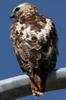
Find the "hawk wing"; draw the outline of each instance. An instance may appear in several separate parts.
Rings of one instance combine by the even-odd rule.
[[[41,55],[39,51],[39,50],[41,47],[41,46],[37,44],[37,40],[36,43],[34,39],[34,41],[32,40],[27,40],[29,41],[24,40],[24,37],[22,37],[22,30],[23,26],[21,26],[20,30],[21,29],[21,30],[20,31],[17,27],[16,29],[17,25],[18,25],[19,28],[18,22],[14,22],[11,27],[11,38],[13,41],[13,45],[16,55],[18,61],[20,65],[22,70],[27,72],[31,72],[32,70],[32,68],[37,68],[38,66],[38,61],[41,57]],[[36,37],[32,37],[33,39]]]

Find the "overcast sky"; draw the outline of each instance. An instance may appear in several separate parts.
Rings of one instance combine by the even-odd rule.
[[[51,18],[52,18],[56,26],[58,36],[59,40],[58,42],[59,54],[56,68],[58,68],[65,67],[66,65],[66,0],[0,0],[0,80],[8,78],[19,75],[23,74],[16,59],[16,57],[12,47],[12,42],[10,38],[10,27],[12,23],[15,20],[11,20],[10,17],[11,12],[13,8],[17,6],[17,5],[22,3],[27,2],[31,3],[37,7],[42,14]],[[66,100],[66,90],[58,90],[60,91],[55,91],[49,92],[37,99],[40,100]],[[19,100],[37,100],[32,96],[27,96],[29,97],[20,98],[22,99],[16,99]]]

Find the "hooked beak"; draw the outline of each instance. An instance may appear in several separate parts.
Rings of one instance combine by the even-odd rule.
[[[14,18],[15,16],[13,11],[10,16],[10,18]]]

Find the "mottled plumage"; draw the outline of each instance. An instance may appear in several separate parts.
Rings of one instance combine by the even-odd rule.
[[[34,96],[38,96],[44,93],[45,92],[46,82],[47,74],[55,68],[56,64],[58,51],[57,46],[57,40],[58,40],[56,31],[55,26],[53,22],[50,18],[43,16],[39,13],[36,7],[28,3],[23,3],[25,4],[22,4],[16,7],[13,11],[11,15],[11,19],[12,18],[14,17],[16,20],[11,26],[11,38],[13,41],[13,45],[16,55],[18,61],[20,65],[22,70],[26,72],[28,73],[26,74],[28,74],[30,78],[30,82],[32,91],[32,93]]]

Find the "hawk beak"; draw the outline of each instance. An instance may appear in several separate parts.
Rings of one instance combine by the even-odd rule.
[[[13,12],[12,12],[10,16],[10,18],[14,18],[15,16]]]

